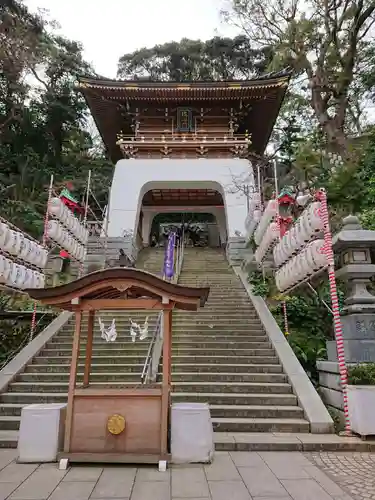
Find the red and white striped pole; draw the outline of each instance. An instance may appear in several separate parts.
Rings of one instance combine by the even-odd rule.
[[[334,256],[332,246],[332,238],[329,221],[329,217],[327,199],[327,195],[325,189],[321,189],[316,193],[316,197],[321,203],[321,218],[323,223],[324,233],[325,251],[328,263],[328,274],[331,298],[332,310],[339,367],[339,371],[344,403],[345,429],[347,434],[351,434],[350,420],[349,415],[347,393],[347,369],[345,359],[343,334],[342,329],[337,290],[334,265]]]

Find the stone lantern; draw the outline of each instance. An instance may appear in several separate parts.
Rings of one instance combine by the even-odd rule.
[[[375,247],[375,231],[363,229],[358,218],[354,216],[349,216],[344,219],[341,231],[333,237],[333,245],[336,261],[336,278],[345,281],[347,285],[347,291],[341,318],[343,330],[345,357],[347,363],[375,362],[375,296],[370,293],[367,288],[370,282],[370,278],[375,275],[375,264],[372,263],[371,252]],[[327,341],[327,361],[318,361],[317,366],[319,373],[320,390],[322,398],[327,405],[342,415],[343,403],[337,358],[336,341]]]
[[[375,275],[375,265],[371,261],[371,249],[375,248],[375,231],[363,229],[357,217],[348,215],[343,221],[343,228],[333,239],[333,249],[339,260],[339,265],[336,273],[336,277],[345,281],[348,288],[342,313],[342,322],[345,347],[345,357],[348,362],[364,362],[375,361],[375,296],[368,291],[367,287],[370,283],[370,278]],[[329,346],[328,350],[330,355],[332,350]]]

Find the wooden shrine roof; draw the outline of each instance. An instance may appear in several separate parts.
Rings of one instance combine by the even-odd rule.
[[[145,108],[153,103],[174,106],[202,105],[202,101],[210,101],[210,106],[215,100],[219,106],[239,107],[241,101],[244,106],[248,106],[248,110],[242,120],[241,129],[243,134],[247,130],[251,135],[252,143],[251,148],[255,154],[262,155],[269,139],[273,127],[279,112],[291,75],[290,71],[275,72],[249,80],[225,81],[159,82],[144,80],[131,80],[123,81],[99,78],[80,77],[78,87],[84,95],[113,163],[124,157],[116,143],[118,134],[133,135],[129,113],[130,107]]]
[[[113,309],[118,309],[118,299],[127,299],[131,301],[135,299],[155,299],[155,303],[162,301],[163,297],[169,299],[177,309],[196,310],[199,306],[203,307],[208,297],[209,288],[195,288],[170,283],[150,273],[138,269],[118,267],[120,268],[111,268],[94,272],[67,284],[50,288],[25,290],[32,298],[48,305],[53,305],[65,310],[74,310],[84,301],[105,300],[109,306],[109,301],[113,301]]]

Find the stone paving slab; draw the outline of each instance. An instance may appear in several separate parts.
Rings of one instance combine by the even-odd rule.
[[[375,454],[365,453],[315,452],[311,453],[291,452],[216,452],[213,464],[199,465],[173,466],[164,473],[159,473],[155,466],[142,466],[138,467],[98,465],[73,466],[66,471],[59,471],[56,464],[16,464],[16,452],[12,450],[0,450],[0,500],[362,500],[375,499]]]

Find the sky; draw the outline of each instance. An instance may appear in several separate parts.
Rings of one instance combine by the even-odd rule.
[[[117,65],[120,56],[133,51],[142,47],[149,47],[171,41],[178,41],[182,38],[199,39],[209,39],[217,34],[224,35],[233,35],[233,31],[221,23],[219,12],[224,0],[106,0],[102,2],[90,0],[25,0],[25,4],[34,12],[39,8],[49,10],[49,19],[58,22],[61,27],[60,32],[70,39],[83,43],[85,59],[92,64],[97,73],[102,76],[112,78],[116,77]]]

